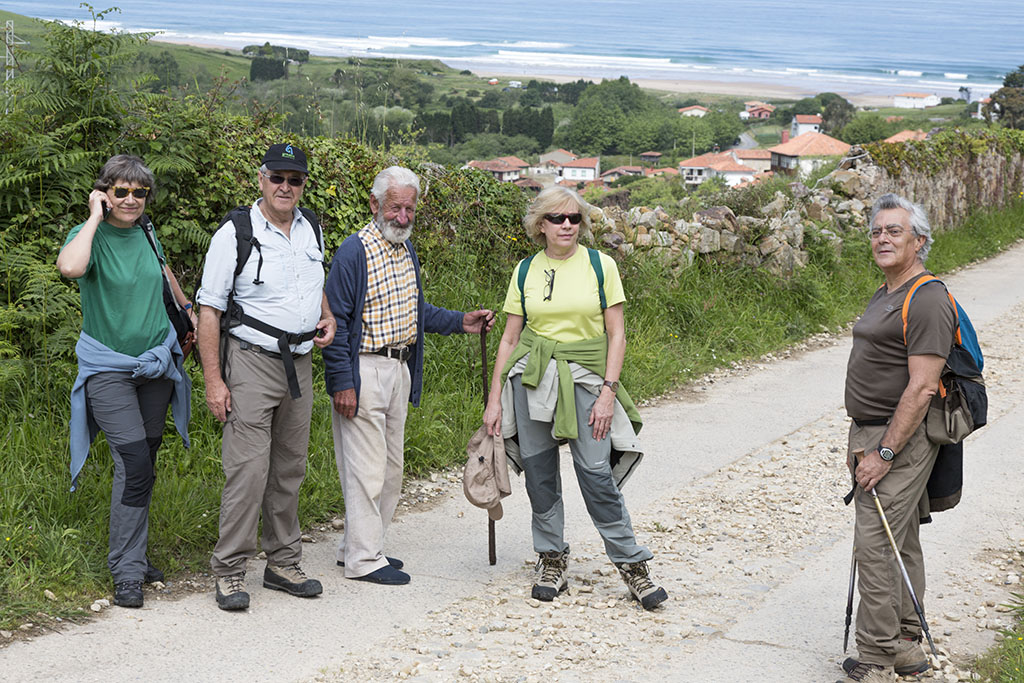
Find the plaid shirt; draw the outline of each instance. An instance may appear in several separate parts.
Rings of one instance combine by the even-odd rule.
[[[404,346],[414,344],[417,338],[417,303],[418,297],[413,260],[405,243],[395,245],[385,239],[373,221],[357,233],[364,246],[367,264],[367,294],[362,316],[363,332],[359,352],[373,352],[384,346]]]

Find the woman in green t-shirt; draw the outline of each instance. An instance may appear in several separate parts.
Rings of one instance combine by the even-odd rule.
[[[637,543],[619,486],[642,456],[634,437],[641,423],[634,405],[619,382],[625,351],[623,306],[625,298],[615,260],[578,244],[580,232],[589,233],[591,208],[575,191],[556,185],[539,193],[523,221],[528,236],[544,248],[513,271],[504,306],[507,319],[497,354],[484,421],[491,435],[504,433],[506,451],[515,465],[525,473],[526,487],[533,512],[532,527],[539,574],[532,596],[549,602],[567,587],[568,544],[563,539],[564,521],[558,451],[560,439],[568,440],[580,489],[592,519],[631,594],[648,610],[667,599],[666,591],[649,580],[647,561],[653,557],[649,549]]]
[[[181,366],[181,353],[163,302],[163,279],[165,272],[178,303],[191,312],[191,306],[168,267],[161,266],[162,250],[156,241],[156,254],[139,223],[155,181],[152,173],[137,156],[115,155],[104,165],[88,199],[89,219],[72,229],[56,261],[61,274],[79,283],[84,328],[76,350],[79,360],[79,374],[72,392],[72,467],[74,483],[96,429],[104,431],[114,463],[108,563],[115,583],[115,604],[127,607],[143,606],[142,583],[161,580],[164,574],[150,564],[146,555],[149,507],[155,474],[155,458],[160,445],[168,406],[174,396],[176,424],[182,399],[187,397],[188,380]],[[77,438],[76,425],[89,424],[88,438]]]

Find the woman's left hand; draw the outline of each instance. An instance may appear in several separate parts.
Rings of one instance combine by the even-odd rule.
[[[588,424],[593,427],[593,438],[598,441],[602,440],[609,434],[614,409],[615,395],[608,387],[603,387],[601,393],[595,403],[589,415]]]

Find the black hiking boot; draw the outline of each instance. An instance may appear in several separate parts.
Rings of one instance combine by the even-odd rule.
[[[115,583],[114,600],[115,605],[128,608],[139,608],[143,606],[144,600],[142,588],[142,582],[138,580],[130,580]]]

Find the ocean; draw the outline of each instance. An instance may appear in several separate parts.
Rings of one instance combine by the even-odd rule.
[[[368,57],[436,58],[455,68],[469,68],[481,74],[564,75],[584,77],[775,83],[813,92],[831,90],[847,93],[926,92],[955,97],[966,86],[975,100],[1000,87],[1003,75],[1024,62],[1024,2],[984,0],[879,0],[795,2],[788,0],[673,0],[584,0],[495,2],[450,0],[331,1],[323,0],[211,0],[204,2],[169,2],[165,0],[119,0],[120,11],[101,26],[161,32],[161,39],[237,48],[266,41],[310,50],[313,54]],[[0,3],[1,9],[46,19],[89,20],[79,0],[7,0]],[[97,9],[116,3],[92,2]]]

